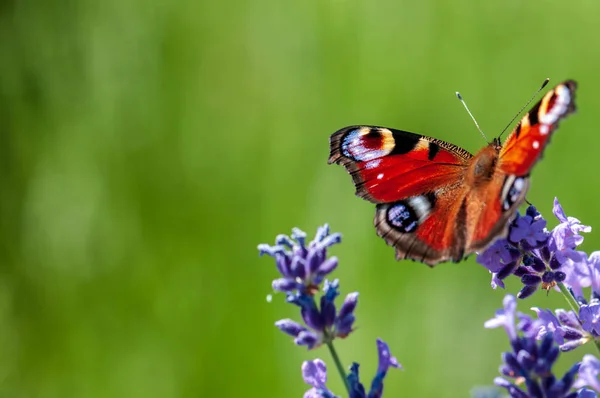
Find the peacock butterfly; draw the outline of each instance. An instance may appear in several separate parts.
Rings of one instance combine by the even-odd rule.
[[[356,195],[377,204],[374,223],[378,235],[395,248],[397,260],[412,259],[431,265],[450,260],[457,262],[469,254],[483,250],[500,237],[506,236],[509,223],[515,216],[518,208],[525,200],[531,170],[541,155],[559,121],[576,110],[574,100],[576,81],[568,80],[558,85],[546,94],[521,120],[502,145],[497,137],[474,156],[466,150],[450,143],[430,137],[384,127],[355,125],[343,128],[331,135],[329,164],[334,163],[343,165],[351,176],[356,188]]]

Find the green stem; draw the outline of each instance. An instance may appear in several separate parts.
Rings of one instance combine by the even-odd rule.
[[[562,282],[557,283],[557,284],[561,292],[571,308],[578,316],[579,313],[579,305],[575,299],[570,292]]]
[[[350,396],[350,387],[347,380],[346,375],[344,368],[336,351],[332,341],[329,341],[326,343],[340,375],[342,379],[348,393]]]

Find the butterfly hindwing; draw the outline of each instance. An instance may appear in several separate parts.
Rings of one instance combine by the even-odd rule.
[[[464,200],[459,207],[455,206],[457,198],[464,197],[464,190],[461,186],[457,185],[432,193],[413,197],[392,203],[379,204],[376,209],[375,224],[377,234],[396,250],[396,256],[397,260],[412,259],[431,265],[450,259],[458,261],[463,257],[464,240],[466,236],[466,209]]]

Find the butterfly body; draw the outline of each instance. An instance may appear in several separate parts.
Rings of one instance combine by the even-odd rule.
[[[376,204],[375,225],[378,235],[395,248],[397,259],[412,259],[431,265],[450,260],[458,262],[468,254],[485,249],[498,237],[505,236],[509,223],[524,200],[529,184],[529,172],[540,156],[559,120],[575,110],[574,102],[575,82],[567,80],[549,92],[524,117],[502,145],[497,138],[474,155],[456,145],[430,137],[378,126],[350,126],[339,130],[330,137],[330,162],[343,165],[352,177],[357,195]]]

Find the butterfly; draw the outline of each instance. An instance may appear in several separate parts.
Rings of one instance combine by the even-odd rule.
[[[552,89],[522,118],[502,145],[498,137],[474,155],[459,146],[434,138],[396,129],[376,126],[358,125],[343,128],[331,135],[329,164],[342,164],[352,177],[356,190],[356,195],[376,204],[374,223],[378,235],[396,250],[396,259],[411,259],[431,265],[450,260],[458,262],[471,253],[483,251],[498,238],[506,236],[510,222],[523,202],[529,186],[529,176],[560,120],[575,111],[574,97],[577,85],[575,81],[567,80]]]

